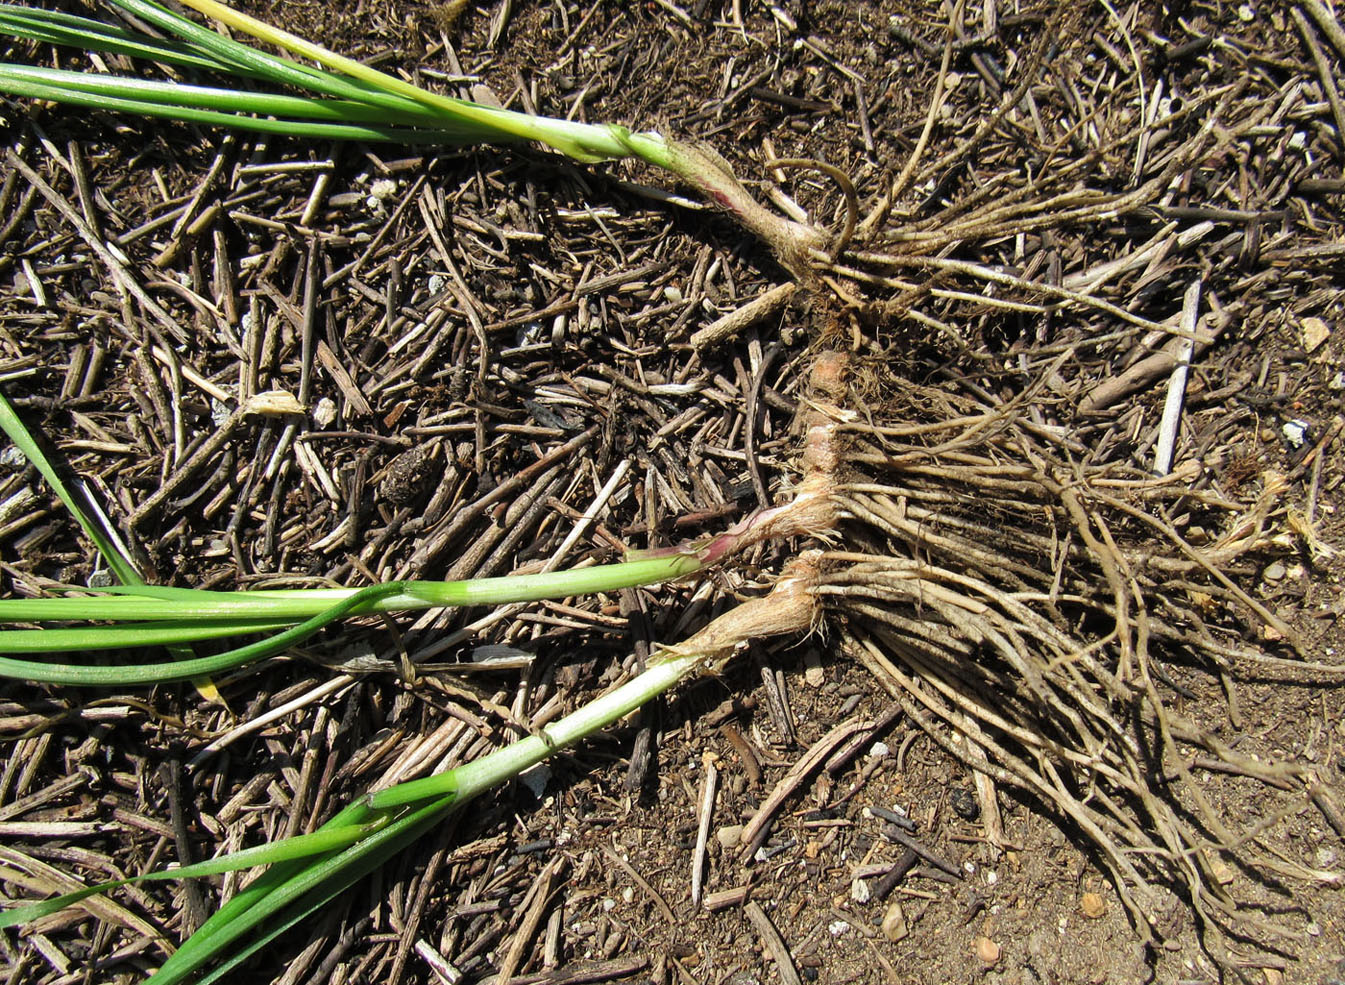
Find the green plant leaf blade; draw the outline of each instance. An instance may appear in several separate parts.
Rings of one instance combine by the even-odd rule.
[[[146,882],[205,877],[258,866],[301,859],[342,849],[375,832],[384,822],[320,829],[310,834],[294,836],[190,865],[147,873],[138,876],[104,882],[36,903],[21,905],[0,913],[0,928],[17,926],[57,912],[92,896],[102,894],[118,887]]]
[[[331,899],[425,833],[459,802],[457,797],[450,794],[408,812],[341,851],[317,859],[243,908],[222,908],[176,951],[148,981],[146,985],[177,985],[223,954],[224,949],[258,927],[266,927],[262,937],[233,952],[208,981],[215,980],[279,933]],[[286,911],[297,902],[297,909],[286,916]]]
[[[294,620],[250,620],[243,618],[211,623],[198,620],[172,620],[121,625],[41,629],[0,630],[0,654],[45,654],[100,651],[146,647],[168,647],[221,638],[282,630],[294,624]],[[14,661],[22,666],[7,665],[4,657],[0,657],[0,677],[23,677],[30,668],[28,661]]]
[[[86,50],[146,59],[165,64],[228,71],[228,66],[192,45],[177,41],[153,38],[88,18],[61,12],[10,4],[0,4],[0,33],[38,42],[76,47]]]
[[[278,654],[310,637],[333,622],[355,611],[368,602],[400,590],[400,583],[365,588],[312,617],[267,639],[212,656],[114,667],[48,663],[0,658],[0,676],[16,677],[42,683],[87,686],[135,686],[193,679],[218,673]]]
[[[240,113],[344,123],[375,123],[383,125],[433,125],[436,121],[432,115],[413,107],[402,113],[352,100],[328,99],[232,89],[24,65],[0,65],[0,76],[13,82],[46,87],[51,91],[67,90],[71,96],[77,93],[104,98],[212,110],[224,113]]]
[[[47,457],[16,413],[7,398],[0,391],[0,427],[49,484],[67,508],[75,517],[117,578],[125,584],[139,583],[141,579],[133,566],[108,533],[90,519],[87,511],[73,496]]]
[[[131,99],[102,94],[95,94],[64,86],[55,86],[18,77],[10,73],[0,72],[0,93],[140,116],[235,129],[274,135],[323,140],[370,141],[412,144],[425,143],[444,145],[476,144],[482,141],[482,136],[462,128],[417,129],[406,127],[333,123],[308,119],[278,119],[176,105],[142,99]]]
[[[305,589],[274,591],[221,592],[163,586],[124,585],[107,587],[101,596],[66,596],[0,600],[0,622],[39,622],[89,620],[300,620],[312,617],[366,589]],[[414,581],[383,584],[351,613],[410,611],[442,607],[505,604],[613,591],[672,580],[699,571],[703,562],[694,554],[670,554],[661,557],[540,574],[516,575],[454,582]]]

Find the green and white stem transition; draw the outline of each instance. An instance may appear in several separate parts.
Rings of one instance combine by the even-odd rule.
[[[372,613],[477,605],[490,605],[579,596],[665,582],[695,574],[759,542],[828,531],[835,525],[831,468],[814,466],[789,503],[754,514],[722,533],[698,543],[633,555],[631,561],[565,571],[453,582],[394,582],[361,588],[231,592],[139,585],[110,586],[101,597],[58,597],[0,600],[0,623],[64,623],[75,620],[98,620],[115,624],[0,630],[0,676],[43,683],[82,686],[144,686],[217,674],[287,651],[340,619]],[[45,654],[156,646],[176,646],[208,639],[266,633],[275,635],[211,656],[124,665],[65,663],[15,658],[15,654]],[[805,461],[816,459],[816,448],[830,440],[823,428],[810,433]]]
[[[824,251],[828,238],[815,228],[781,216],[758,203],[713,150],[668,138],[654,131],[635,132],[617,124],[593,124],[526,114],[434,93],[266,23],[215,0],[181,0],[186,5],[232,29],[278,47],[307,62],[270,55],[214,32],[149,0],[109,0],[132,15],[171,36],[167,41],[71,15],[14,5],[0,5],[0,32],[33,40],[143,58],[185,68],[247,78],[312,93],[317,97],[216,88],[33,66],[0,66],[0,92],[30,98],[217,126],[320,139],[373,140],[461,145],[534,141],[584,163],[634,157],[676,175],[763,240],[789,269],[802,272],[809,257]]]
[[[678,646],[666,648],[651,660],[643,673],[558,722],[478,760],[442,774],[408,782],[368,796],[364,801],[372,811],[381,811],[451,794],[464,801],[517,775],[556,752],[622,718],[691,675],[699,673],[719,673],[748,641],[781,635],[805,633],[816,624],[820,612],[813,590],[817,579],[816,552],[809,552],[792,564],[767,596],[742,602]]]
[[[0,914],[0,928],[26,923],[116,887],[140,881],[211,875],[267,863],[272,867],[213,914],[149,980],[149,985],[175,985],[198,973],[235,943],[252,936],[251,942],[236,949],[204,981],[219,980],[242,959],[283,930],[315,910],[473,798],[513,778],[557,752],[614,723],[682,681],[699,674],[718,673],[749,641],[780,635],[802,635],[815,627],[819,617],[817,552],[809,552],[791,564],[767,596],[741,603],[681,644],[658,653],[643,673],[557,722],[480,759],[433,776],[403,783],[369,795],[346,807],[313,834],[286,839],[196,865],[103,884]]]

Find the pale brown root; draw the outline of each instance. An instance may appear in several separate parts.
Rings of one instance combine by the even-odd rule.
[[[1142,937],[1160,936],[1162,903],[1174,890],[1195,916],[1210,954],[1224,961],[1227,934],[1253,932],[1264,940],[1289,941],[1298,931],[1245,910],[1212,865],[1221,852],[1254,872],[1333,885],[1339,874],[1313,871],[1278,852],[1267,834],[1278,821],[1316,804],[1330,822],[1333,804],[1322,805],[1320,781],[1308,764],[1270,759],[1232,746],[1181,706],[1193,687],[1224,695],[1233,717],[1238,672],[1324,681],[1340,680],[1345,668],[1255,652],[1244,642],[1247,629],[1281,632],[1281,622],[1246,593],[1226,567],[1264,550],[1285,520],[1277,476],[1266,476],[1266,493],[1248,505],[1212,498],[1206,506],[1226,519],[1225,535],[1199,550],[1154,515],[1150,503],[1191,496],[1191,469],[1175,482],[1115,470],[1091,470],[1059,455],[1019,409],[911,385],[885,406],[886,417],[907,422],[884,428],[850,421],[834,437],[851,472],[836,483],[834,500],[847,550],[826,553],[820,595],[844,620],[841,647],[871,670],[912,719],[975,774],[992,804],[991,782],[1028,791],[1093,847]],[[1264,789],[1264,808],[1256,820],[1228,816],[1193,774],[1198,769],[1236,775]],[[859,367],[824,362],[814,369],[814,386],[835,400],[842,380],[863,381]]]
[[[821,606],[817,592],[820,575],[820,551],[807,551],[789,563],[771,591],[765,596],[744,602],[720,616],[681,644],[667,648],[670,652],[700,655],[705,673],[719,674],[734,657],[753,640],[789,634],[803,635],[815,629],[821,621]]]

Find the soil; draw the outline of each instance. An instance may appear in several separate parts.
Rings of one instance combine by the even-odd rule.
[[[692,333],[793,276],[726,216],[666,200],[672,179],[633,163],[581,166],[533,148],[444,150],[270,139],[3,101],[6,154],[0,191],[0,387],[128,538],[152,583],[223,589],[485,576],[538,569],[595,502],[597,520],[565,560],[572,564],[708,535],[783,497],[799,475],[800,417],[817,352],[845,351],[862,370],[842,409],[885,425],[938,418],[928,391],[999,405],[1031,392],[1024,414],[1091,468],[1150,475],[1170,369],[1088,414],[1079,408],[1157,345],[1134,320],[1172,324],[1194,279],[1220,338],[1195,356],[1174,460],[1203,496],[1144,506],[1195,544],[1218,542],[1230,514],[1209,503],[1266,504],[1253,546],[1225,566],[1228,582],[1280,618],[1293,640],[1196,575],[1180,605],[1201,608],[1230,649],[1345,665],[1341,432],[1345,342],[1339,286],[1343,121],[1304,34],[1338,80],[1345,57],[1291,4],[996,5],[895,2],[365,4],[294,0],[255,11],[323,44],[444,91],[551,114],[694,137],[719,153],[763,201],[794,200],[819,226],[841,227],[844,197],[825,172],[768,167],[771,157],[825,160],[855,183],[862,223],[851,254],[901,253],[907,265],[806,279],[783,313],[701,351]],[[806,640],[753,644],[723,676],[694,683],[479,802],[233,973],[244,980],[343,985],[476,981],[619,982],[1337,983],[1345,981],[1344,834],[1329,805],[1345,802],[1345,697],[1336,674],[1219,673],[1178,646],[1155,655],[1167,701],[1230,746],[1314,779],[1282,791],[1195,758],[1190,780],[1246,844],[1210,854],[1212,872],[1248,919],[1218,932],[1174,883],[1145,934],[1085,834],[1039,797],[999,783],[1003,838],[989,838],[976,777],[955,754],[965,737],[912,720],[847,649],[844,612]],[[472,758],[592,698],[641,660],[767,585],[803,543],[764,547],[701,582],[506,608],[348,622],[287,656],[216,680],[217,695],[184,684],[123,693],[0,684],[0,729],[10,750],[0,775],[0,875],[7,898],[27,898],[311,830],[368,788]],[[6,983],[138,982],[241,882],[237,874],[185,887],[161,882],[121,891],[98,919],[76,908],[0,937]],[[9,448],[0,475],[0,583],[8,597],[97,581],[96,556],[40,478]],[[734,837],[805,754],[843,724],[852,734],[785,798],[760,849],[746,856]],[[301,418],[233,415],[242,399],[284,389],[308,408]],[[701,902],[690,890],[704,787],[716,783]],[[1157,556],[1174,548],[1137,521],[1117,532]],[[999,283],[933,261],[960,260],[1021,278]],[[1060,284],[1106,305],[1060,299]]]

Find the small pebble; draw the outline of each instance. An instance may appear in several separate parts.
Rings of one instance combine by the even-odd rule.
[[[1317,848],[1316,859],[1317,868],[1328,869],[1335,865],[1338,856],[1336,852],[1333,848],[1326,846]]]
[[[981,936],[976,938],[974,947],[977,957],[987,965],[993,965],[997,963],[1001,955],[1001,948],[997,943],[987,937]]]
[[[1303,319],[1300,325],[1303,349],[1308,353],[1312,353],[1330,338],[1330,328],[1323,319],[1315,317],[1309,317]]]
[[[881,759],[887,757],[890,753],[890,747],[884,742],[878,741],[873,744],[868,753],[868,758],[875,759]]]
[[[963,787],[953,787],[949,793],[949,802],[955,813],[964,820],[971,822],[976,821],[980,815],[980,807],[974,794],[970,789]]]
[[[899,901],[893,901],[887,908],[881,923],[881,930],[885,938],[892,942],[900,941],[909,935],[909,927],[903,909]]]
[[[1282,562],[1276,561],[1266,567],[1263,573],[1263,578],[1267,581],[1278,581],[1284,579],[1286,572],[1286,567]]]
[[[743,825],[732,825],[722,827],[717,831],[716,836],[721,847],[727,851],[736,848],[741,842],[741,838],[744,827]]]
[[[811,687],[821,687],[826,681],[825,669],[822,664],[820,653],[815,650],[809,650],[804,654],[805,674],[805,682]]]
[[[1081,896],[1080,906],[1084,916],[1090,919],[1099,919],[1106,913],[1105,901],[1099,893],[1087,892]]]
[[[847,921],[841,920],[836,920],[828,925],[828,931],[833,937],[838,937],[846,933],[851,930],[851,926]]]
[[[334,401],[327,397],[323,397],[317,403],[312,413],[314,423],[320,428],[326,428],[332,424],[337,415],[337,409]]]
[[[1310,423],[1300,419],[1294,419],[1283,424],[1281,430],[1286,440],[1290,446],[1296,449],[1302,447],[1306,441]]]
[[[869,902],[872,896],[871,890],[868,881],[864,879],[857,879],[852,881],[850,892],[851,898],[854,902],[863,904]]]

